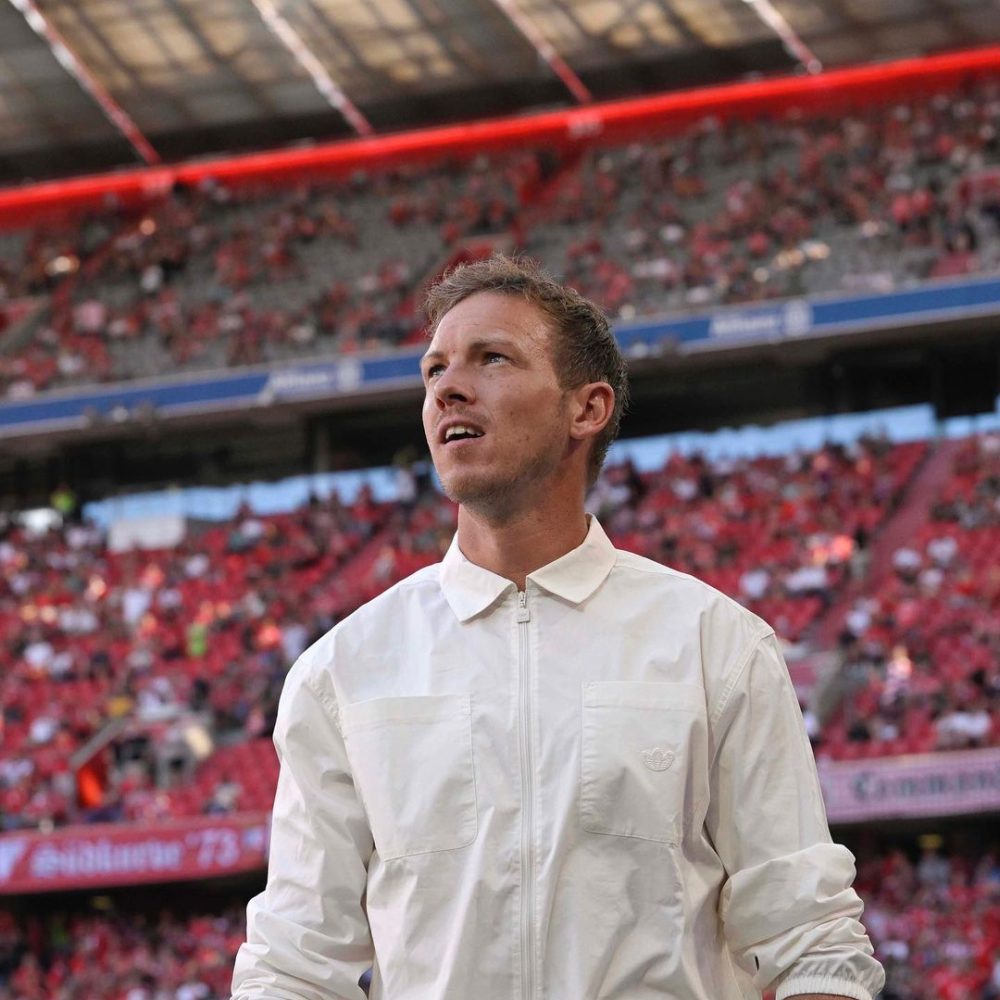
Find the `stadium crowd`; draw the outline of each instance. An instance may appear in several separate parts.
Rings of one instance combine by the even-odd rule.
[[[181,916],[166,909],[155,915],[93,911],[61,912],[15,920],[11,914],[0,909],[0,999],[5,1000],[213,1000],[228,1000],[234,956],[245,935],[245,908],[236,904],[220,911]]]
[[[872,534],[892,511],[926,451],[924,443],[890,446],[878,440],[865,440],[848,449],[833,447],[781,457],[706,462],[699,456],[673,456],[659,472],[640,478],[627,465],[609,469],[591,498],[591,506],[607,523],[619,546],[689,573],[737,598],[772,624],[788,643],[798,641],[864,559]]]
[[[888,977],[880,1000],[996,1000],[1000,995],[1000,846],[995,843],[972,856],[949,852],[931,844],[941,838],[930,836],[916,858],[899,847],[859,861],[856,888],[865,903],[864,922]]]
[[[1000,272],[1000,80],[974,80],[954,94],[922,94],[837,115],[703,121],[681,133],[615,147],[596,140],[578,157],[541,149],[492,154],[467,162],[414,164],[337,179],[306,178],[286,189],[237,189],[215,182],[163,192],[138,210],[111,204],[87,217],[0,235],[0,398],[23,399],[52,388],[180,371],[395,349],[420,338],[419,289],[442,267],[492,241],[524,250],[603,305],[616,319],[827,292],[886,291],[919,281]],[[278,767],[269,737],[285,672],[303,648],[358,605],[442,554],[454,531],[454,508],[414,472],[394,504],[320,497],[287,514],[263,516],[245,507],[227,524],[190,524],[180,543],[153,550],[123,550],[66,506],[63,526],[39,533],[4,513],[0,522],[0,832],[99,822],[149,823],[189,815],[268,810]],[[807,648],[827,610],[851,599],[838,645],[849,690],[834,714],[810,733],[818,754],[839,760],[1000,745],[1000,436],[980,434],[961,447],[949,480],[883,574],[870,555],[930,448],[924,443],[891,447],[880,440],[750,461],[675,455],[660,469],[642,474],[628,462],[607,468],[588,501],[620,546],[699,576],[771,621],[788,649]],[[214,1000],[228,997],[233,958],[245,931],[242,901],[210,913],[66,911],[21,919],[0,908],[0,1000]],[[1000,1000],[1000,847],[983,842],[975,853],[943,850],[928,840],[921,852],[898,848],[861,854],[857,887],[866,903],[865,921],[889,977],[881,1000]],[[107,736],[90,758],[80,751]]]
[[[538,158],[530,153],[514,153],[436,166],[401,166],[383,173],[357,173],[345,179],[299,184],[290,189],[232,189],[211,180],[197,187],[179,186],[141,212],[110,211],[77,248],[67,244],[71,231],[31,235],[20,248],[24,259],[0,265],[0,300],[28,295],[47,295],[49,308],[36,317],[31,339],[20,351],[0,352],[0,375],[8,395],[20,398],[56,384],[129,378],[172,369],[255,364],[303,354],[346,353],[395,347],[421,330],[414,294],[428,271],[446,264],[456,243],[469,236],[515,230],[520,203],[537,182]]]
[[[580,158],[547,150],[514,151],[436,165],[411,164],[335,180],[304,179],[287,190],[230,189],[216,181],[166,192],[139,212],[112,207],[85,220],[38,228],[0,241],[0,303],[38,295],[44,304],[11,327],[0,350],[0,396],[20,399],[59,385],[134,378],[175,370],[275,362],[290,358],[392,349],[420,336],[419,293],[427,279],[464,252],[469,238],[482,237],[525,250],[622,320],[667,311],[831,291],[886,290],[918,280],[997,271],[1000,266],[1000,82],[987,77],[954,94],[916,95],[905,103],[874,104],[834,118],[787,113],[779,119],[704,121],[677,135],[616,147],[593,143]]]
[[[994,434],[968,439],[956,456],[954,469],[942,495],[935,500],[928,518],[912,540],[892,554],[892,571],[873,589],[858,597],[847,616],[841,637],[846,673],[859,684],[824,731],[818,753],[839,758],[973,748],[995,743],[1000,737],[1000,570],[996,556],[1000,548],[1000,436]]]
[[[11,520],[0,536],[0,640],[5,667],[0,683],[0,717],[5,753],[0,763],[0,829],[105,821],[149,821],[182,815],[267,809],[274,791],[275,763],[269,737],[285,672],[300,651],[344,615],[399,579],[442,556],[454,530],[455,507],[432,488],[428,475],[402,469],[398,502],[378,504],[365,489],[347,506],[333,494],[287,514],[258,516],[244,506],[228,524],[193,525],[173,548],[116,551],[96,527],[73,520],[39,535]],[[781,457],[714,461],[673,454],[659,470],[640,474],[627,462],[606,469],[588,502],[619,545],[706,579],[770,620],[788,647],[807,645],[811,628],[849,584],[862,586],[873,539],[902,498],[928,447],[924,442],[894,445],[873,439]],[[983,435],[963,445],[954,475],[930,512],[924,530],[927,566],[900,570],[858,600],[847,620],[852,635],[843,637],[849,668],[865,680],[815,740],[819,754],[842,757],[985,745],[996,742],[1000,652],[994,628],[1000,591],[995,562],[999,486],[997,436]],[[108,746],[91,763],[76,757],[82,746],[105,732]]]
[[[0,683],[0,723],[5,751],[0,764],[0,828],[75,821],[145,818],[162,797],[149,795],[155,762],[148,756],[159,747],[176,746],[180,760],[194,724],[211,733],[252,737],[269,732],[285,671],[296,655],[353,605],[340,570],[371,541],[390,513],[364,490],[348,508],[333,495],[287,515],[258,518],[245,508],[228,524],[207,526],[171,549],[113,552],[106,537],[91,525],[71,521],[62,528],[39,535],[11,522],[0,538],[0,637],[5,665]],[[98,788],[82,803],[70,759],[93,736],[115,722],[124,727],[117,746],[132,753],[111,769],[112,786]]]
[[[887,291],[914,281],[996,270],[1000,263],[1000,141],[996,126],[1000,97],[1000,82],[991,79],[964,93],[928,95],[911,101],[859,108],[835,117],[792,113],[779,119],[706,121],[683,135],[616,148],[593,147],[566,179],[532,231],[529,249],[621,319],[668,310],[769,299],[836,290]]]

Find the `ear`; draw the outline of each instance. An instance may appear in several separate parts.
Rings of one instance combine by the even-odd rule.
[[[614,411],[615,392],[607,382],[594,382],[582,385],[570,391],[572,421],[570,427],[570,436],[576,440],[585,441],[597,436],[610,421]]]

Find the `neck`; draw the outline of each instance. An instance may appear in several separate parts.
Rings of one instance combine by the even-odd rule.
[[[465,557],[477,565],[514,582],[520,591],[524,589],[527,575],[562,556],[582,544],[587,534],[588,527],[581,496],[572,503],[544,509],[536,508],[512,514],[500,520],[489,519],[463,506],[458,511],[458,544]]]

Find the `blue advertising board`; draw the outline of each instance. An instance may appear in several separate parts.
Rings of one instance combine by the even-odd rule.
[[[390,354],[364,357],[350,356],[257,369],[210,373],[48,392],[28,400],[0,402],[0,438],[81,427],[100,422],[129,422],[145,412],[155,412],[158,418],[269,406],[287,402],[352,396],[419,385],[419,347]],[[752,306],[719,308],[705,313],[661,316],[617,325],[615,331],[625,353],[634,357],[661,352],[666,346],[680,354],[692,354],[739,346],[784,342],[857,331],[896,328],[979,316],[1000,318],[1000,277],[929,283],[890,293],[793,299]]]

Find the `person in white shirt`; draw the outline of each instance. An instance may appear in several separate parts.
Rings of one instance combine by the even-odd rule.
[[[282,764],[273,814],[267,887],[248,905],[248,932],[233,971],[234,1000],[364,1000],[360,982],[371,966],[370,997],[379,1000],[744,1000],[776,988],[777,997],[872,999],[885,980],[863,927],[851,853],[831,841],[800,709],[772,629],[735,602],[690,577],[615,548],[583,503],[618,427],[628,394],[624,361],[602,313],[593,305],[525,263],[497,257],[452,271],[428,296],[431,344],[424,360],[424,430],[444,489],[459,504],[458,533],[443,562],[413,574],[340,623],[299,657],[285,684],[274,736]]]

